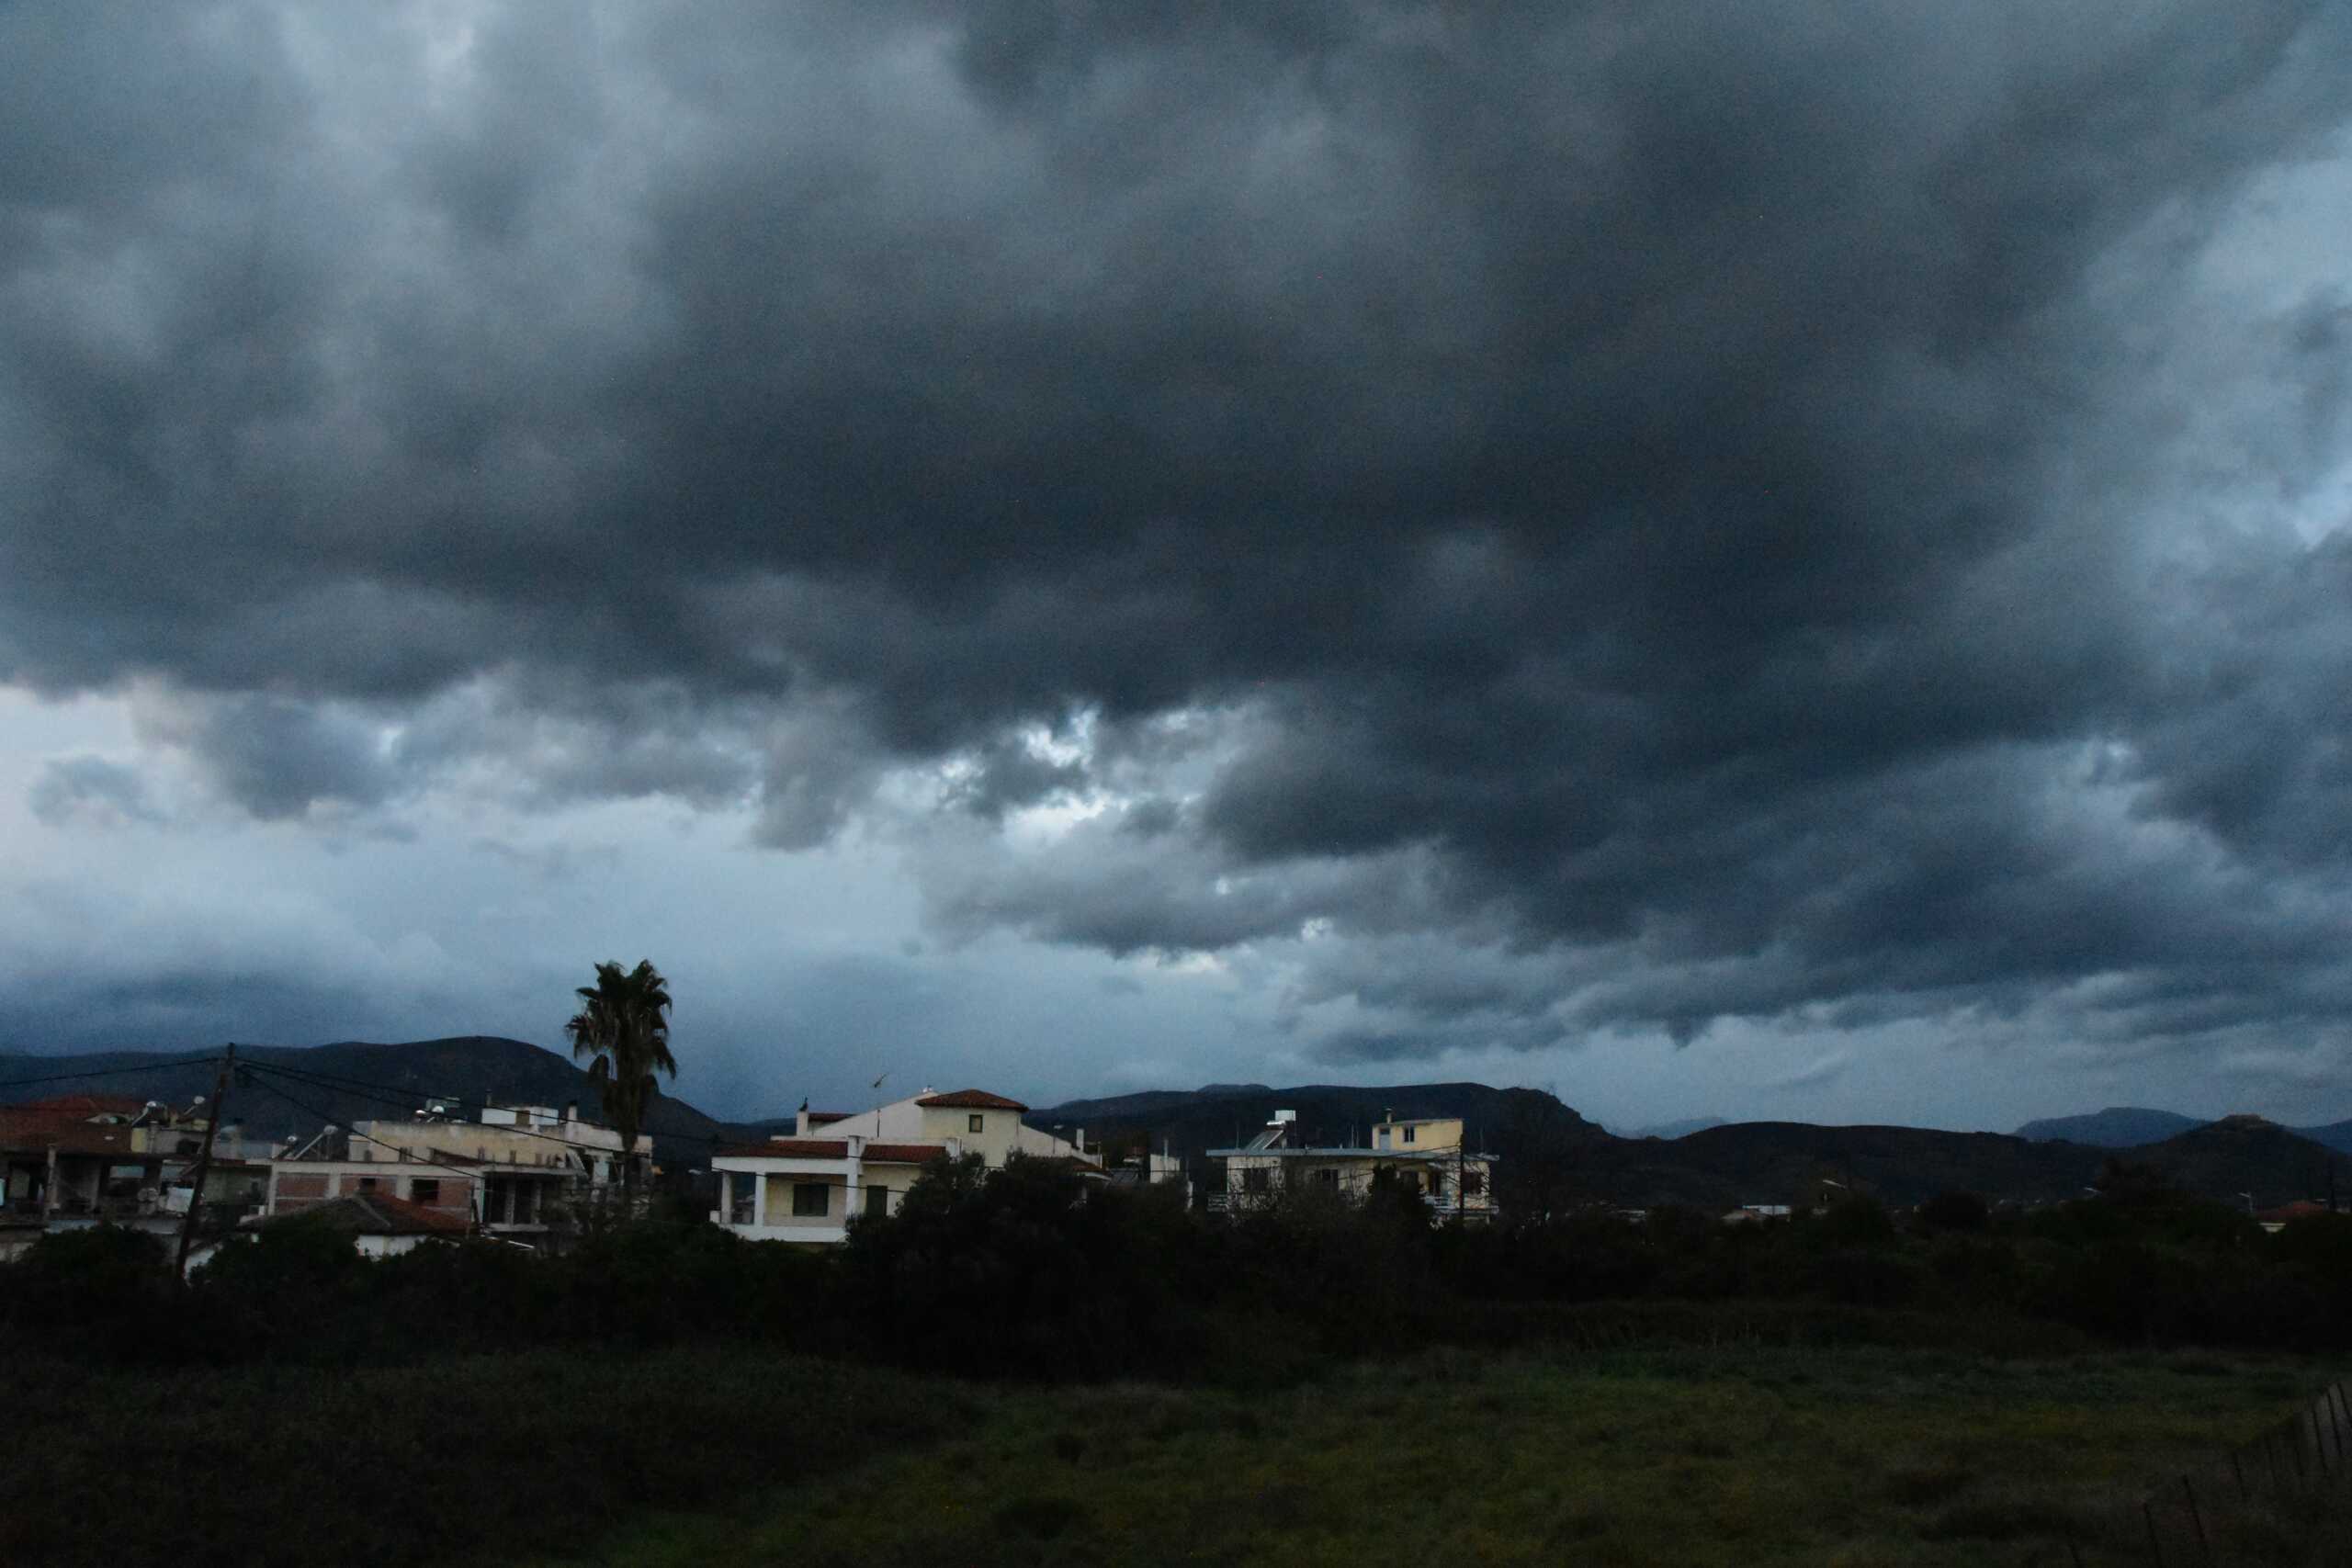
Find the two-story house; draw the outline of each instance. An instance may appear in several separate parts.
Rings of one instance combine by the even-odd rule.
[[[1071,1161],[1083,1174],[1100,1176],[1101,1168],[1086,1157],[1080,1145],[1026,1126],[1022,1120],[1026,1105],[977,1088],[941,1093],[927,1089],[916,1096],[856,1113],[800,1111],[793,1132],[761,1143],[721,1147],[711,1157],[718,1201],[710,1220],[749,1239],[826,1245],[845,1241],[852,1218],[891,1214],[924,1166],[936,1159],[978,1155],[989,1168],[1001,1168],[1013,1154]]]

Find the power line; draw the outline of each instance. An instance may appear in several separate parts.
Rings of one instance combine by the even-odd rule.
[[[455,1171],[475,1179],[479,1179],[484,1162],[466,1162],[461,1159],[440,1159],[429,1151],[423,1152],[407,1149],[344,1125],[343,1130],[347,1135],[387,1149],[399,1156],[401,1163],[421,1163]],[[276,1096],[293,1107],[331,1125],[341,1125],[325,1112],[293,1097],[271,1083],[256,1081],[254,1086]],[[293,1165],[306,1162],[288,1161]]]
[[[405,1110],[416,1108],[436,1099],[452,1098],[426,1094],[417,1089],[354,1079],[311,1069],[247,1063],[263,1070],[283,1074],[318,1088],[337,1089]],[[599,1145],[583,1143],[517,1125],[501,1126],[498,1131],[515,1133],[576,1148],[587,1148],[608,1154],[618,1152]],[[742,1145],[741,1137],[681,1132],[660,1134],[663,1139],[715,1146]],[[604,1123],[586,1123],[602,1127]]]
[[[324,1112],[300,1106],[333,1124],[340,1127],[350,1135],[359,1137],[368,1142],[414,1155],[414,1151],[406,1151],[404,1147],[357,1131],[350,1125],[348,1119],[337,1120]],[[487,1124],[499,1133],[521,1132],[527,1135],[543,1137],[543,1141],[556,1142],[571,1148],[593,1150],[609,1155],[617,1152],[598,1145],[549,1137],[542,1134],[530,1134],[525,1129]],[[296,1082],[318,1088],[338,1089],[340,1092],[356,1093],[348,1088],[316,1080],[299,1074],[288,1073],[284,1069],[271,1067],[263,1071],[288,1077]],[[360,1094],[358,1098],[377,1100],[381,1103],[407,1108],[402,1102],[379,1095]],[[290,1104],[300,1104],[289,1096],[273,1087],[271,1090]],[[452,1125],[473,1125],[469,1123],[448,1123]],[[434,1097],[418,1097],[428,1100]]]
[[[85,1078],[121,1076],[137,1073],[148,1073],[183,1067],[215,1066],[222,1058],[217,1055],[179,1059],[107,1069],[90,1069],[31,1077],[0,1081],[0,1090]]]

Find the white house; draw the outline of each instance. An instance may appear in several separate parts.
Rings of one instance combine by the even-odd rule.
[[[891,1214],[925,1165],[935,1159],[978,1155],[989,1168],[1001,1168],[1012,1154],[1069,1160],[1084,1174],[1102,1174],[1077,1145],[1023,1124],[1026,1105],[976,1088],[938,1094],[928,1089],[917,1096],[857,1113],[798,1112],[794,1132],[756,1144],[721,1147],[711,1159],[718,1197],[710,1220],[745,1238],[821,1245],[843,1242],[852,1217]]]

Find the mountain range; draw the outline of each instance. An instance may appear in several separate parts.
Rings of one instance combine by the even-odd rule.
[[[2033,1121],[2019,1127],[2017,1135],[2034,1141],[2060,1140],[2105,1148],[2129,1148],[2158,1144],[2199,1127],[2220,1123],[2153,1108],[2110,1107],[2093,1113]],[[2287,1131],[2341,1153],[2352,1153],[2352,1120],[2325,1124],[2290,1127]]]
[[[1664,1137],[1617,1137],[1543,1091],[1457,1083],[1376,1087],[1227,1085],[1076,1100],[1029,1113],[1032,1125],[1084,1128],[1091,1139],[1149,1135],[1153,1145],[1198,1163],[1205,1150],[1241,1143],[1280,1110],[1295,1111],[1300,1136],[1313,1143],[1368,1144],[1368,1124],[1385,1116],[1463,1116],[1474,1145],[1499,1157],[1498,1182],[1536,1187],[1571,1201],[1596,1198],[1630,1205],[1678,1202],[1706,1208],[1756,1202],[1810,1204],[1842,1190],[1867,1192],[1891,1203],[1912,1204],[1945,1190],[1966,1190],[1998,1198],[2046,1201],[2078,1197],[2097,1180],[2112,1150],[2089,1144],[1896,1126],[1825,1126],[1794,1122],[1719,1123]],[[2233,1118],[2208,1126],[2194,1124],[2135,1151],[2134,1158],[2165,1168],[2185,1190],[2222,1201],[2268,1207],[2327,1192],[2334,1150],[2311,1137],[2255,1118]]]
[[[1663,1136],[1617,1137],[1544,1091],[1455,1082],[1374,1087],[1223,1083],[1073,1100],[1028,1112],[1029,1123],[1127,1147],[1146,1139],[1208,1173],[1204,1151],[1246,1142],[1279,1111],[1295,1111],[1299,1135],[1316,1144],[1368,1145],[1372,1123],[1391,1117],[1461,1117],[1474,1146],[1499,1157],[1498,1179],[1542,1201],[1682,1202],[1708,1208],[1750,1202],[1810,1203],[1842,1188],[1907,1204],[1953,1188],[2001,1198],[2046,1201],[2079,1196],[2116,1148],[2166,1169],[2184,1189],[2224,1201],[2266,1207],[2329,1192],[2337,1152],[2352,1152],[2352,1122],[2295,1130],[2247,1116],[2211,1122],[2129,1108],[2026,1124],[2018,1135],[1898,1127],[1749,1122],[1662,1127]],[[240,1045],[241,1060],[303,1074],[300,1081],[261,1071],[232,1088],[228,1116],[255,1136],[302,1135],[330,1122],[414,1115],[429,1097],[452,1100],[469,1117],[483,1103],[577,1104],[592,1121],[599,1110],[585,1072],[558,1054],[510,1038],[464,1036],[402,1043],[346,1042],[305,1048]],[[74,1092],[107,1093],[184,1104],[214,1087],[209,1054],[118,1052],[63,1057],[0,1053],[0,1104]],[[665,1165],[701,1165],[716,1141],[756,1138],[790,1126],[789,1118],[727,1121],[666,1095],[650,1107],[646,1125]]]

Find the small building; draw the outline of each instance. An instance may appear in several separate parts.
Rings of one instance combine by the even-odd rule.
[[[440,1205],[427,1206],[376,1190],[332,1200],[265,1220],[262,1229],[288,1224],[318,1225],[352,1237],[354,1247],[364,1258],[379,1258],[402,1255],[429,1241],[458,1241],[469,1235],[472,1226],[465,1215]]]
[[[1181,1158],[1170,1152],[1154,1152],[1147,1146],[1136,1156],[1118,1161],[1108,1168],[1108,1182],[1117,1187],[1166,1189],[1177,1193],[1183,1207],[1189,1209],[1193,1203],[1193,1183]]]
[[[272,1162],[266,1213],[271,1221],[361,1199],[384,1199],[445,1217],[461,1235],[476,1227],[482,1162],[436,1153],[425,1157],[410,1151],[386,1152],[368,1144],[363,1131],[374,1123],[360,1122],[350,1132],[330,1127]]]
[[[2330,1203],[2319,1200],[2304,1199],[2292,1201],[2283,1205],[2256,1212],[2252,1216],[2265,1232],[2276,1234],[2295,1221],[2324,1215],[2335,1212]]]
[[[1208,1157],[1224,1163],[1225,1190],[1210,1193],[1209,1209],[1229,1213],[1269,1205],[1287,1192],[1322,1193],[1348,1202],[1361,1202],[1375,1186],[1392,1185],[1420,1198],[1434,1220],[1489,1221],[1498,1213],[1490,1181],[1496,1156],[1472,1148],[1461,1118],[1388,1119],[1373,1124],[1370,1145],[1317,1144],[1300,1134],[1294,1111],[1281,1111],[1245,1146],[1207,1150]]]
[[[709,1220],[748,1239],[834,1246],[846,1240],[852,1219],[892,1214],[925,1165],[977,1154],[989,1168],[1001,1168],[1012,1155],[1069,1161],[1080,1175],[1101,1179],[1104,1173],[1077,1145],[1023,1124],[1026,1105],[977,1088],[939,1093],[928,1089],[910,1098],[857,1113],[811,1111],[803,1105],[792,1131],[760,1143],[723,1146],[711,1156],[717,1202]]]

